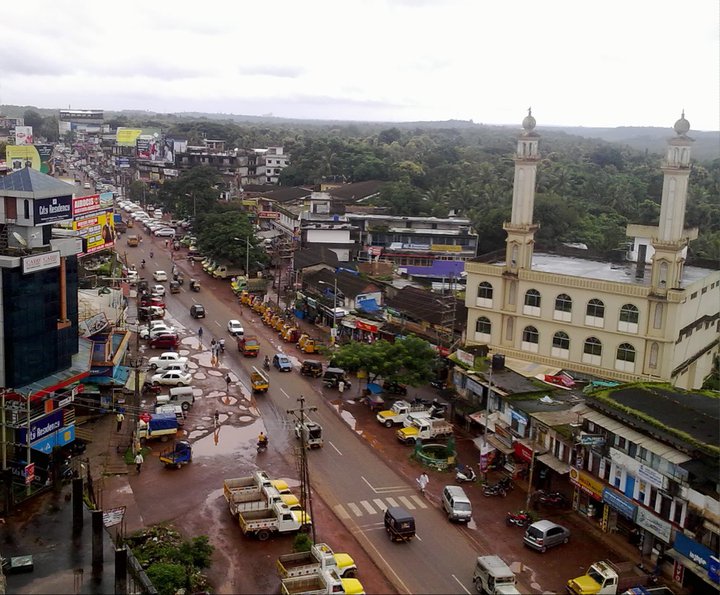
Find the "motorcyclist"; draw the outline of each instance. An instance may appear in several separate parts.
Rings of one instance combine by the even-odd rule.
[[[266,435],[261,431],[259,435],[258,434],[257,444],[258,448],[267,448],[268,443],[268,439]]]
[[[266,370],[269,370],[270,366],[270,361],[269,356],[266,355],[264,360],[264,364],[263,365]]]
[[[145,269],[146,262],[144,258],[141,262],[141,268],[144,269]]]
[[[149,253],[149,257],[152,259],[154,255],[153,251],[150,251]]]
[[[225,340],[224,338],[220,338],[218,342],[219,344],[220,349],[224,354],[225,348]]]

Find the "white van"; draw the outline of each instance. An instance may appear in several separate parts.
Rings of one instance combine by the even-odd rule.
[[[162,219],[163,215],[163,213],[161,209],[155,209],[153,215],[155,219]]]
[[[472,515],[472,504],[468,497],[462,488],[458,486],[451,485],[444,487],[442,495],[442,504],[449,521],[469,522]]]

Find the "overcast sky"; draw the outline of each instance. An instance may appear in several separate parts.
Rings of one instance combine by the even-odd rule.
[[[519,124],[531,105],[539,126],[672,126],[683,108],[694,130],[720,130],[720,18],[718,0],[534,0],[219,0],[125,1],[37,0],[3,3],[0,36],[4,50],[0,66],[0,103],[48,108],[143,109],[161,112],[197,111],[307,118],[398,121],[462,119],[491,124]]]

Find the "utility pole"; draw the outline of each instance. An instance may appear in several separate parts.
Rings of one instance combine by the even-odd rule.
[[[300,468],[301,493],[300,497],[302,512],[307,515],[309,515],[312,522],[311,526],[312,538],[313,543],[317,543],[316,538],[316,528],[313,519],[311,488],[307,456],[307,449],[304,429],[305,425],[305,414],[308,412],[313,412],[317,411],[317,407],[305,407],[305,399],[302,395],[296,400],[300,403],[300,407],[296,409],[287,410],[287,414],[294,417],[300,428],[300,439],[301,443],[299,456]]]

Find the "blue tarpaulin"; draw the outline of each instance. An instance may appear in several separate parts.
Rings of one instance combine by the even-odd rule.
[[[375,312],[380,309],[375,299],[370,297],[369,299],[359,300],[357,302],[357,309],[367,312]]]
[[[375,383],[368,383],[367,386],[367,390],[372,394],[379,394],[383,392],[382,388],[379,384]]]

